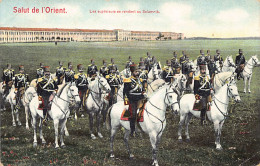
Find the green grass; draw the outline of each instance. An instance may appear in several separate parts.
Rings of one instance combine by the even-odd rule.
[[[236,104],[232,110],[231,117],[226,120],[223,128],[221,140],[224,151],[219,151],[215,150],[213,124],[203,127],[200,126],[199,119],[193,119],[189,129],[191,138],[191,142],[178,143],[177,138],[177,133],[179,117],[167,112],[167,125],[163,134],[159,150],[158,158],[160,165],[170,166],[175,165],[253,165],[259,164],[260,158],[260,125],[259,117],[260,99],[260,90],[258,84],[260,81],[259,68],[254,68],[251,90],[253,94],[242,94],[243,84],[242,80],[237,83],[242,101],[242,103]],[[32,147],[33,139],[33,130],[25,130],[25,117],[23,109],[20,114],[21,120],[23,125],[19,127],[12,127],[11,113],[9,108],[5,111],[1,112],[1,162],[5,165],[47,165],[51,164],[56,165],[84,165],[128,165],[132,166],[139,165],[151,165],[151,147],[148,136],[143,133],[143,138],[134,138],[130,140],[130,144],[135,156],[135,160],[129,160],[128,155],[123,142],[123,132],[119,131],[116,137],[114,150],[115,150],[116,159],[111,161],[108,157],[109,151],[109,132],[105,128],[101,129],[105,139],[90,140],[88,117],[86,113],[84,118],[81,118],[77,121],[69,120],[67,124],[70,136],[65,138],[66,148],[57,150],[53,148],[54,138],[53,122],[49,122],[49,126],[44,128],[44,135],[47,142],[47,146],[43,147],[39,145],[36,149]],[[220,49],[224,58],[225,57],[232,54],[234,59],[240,47],[243,49],[247,59],[252,55],[260,53],[259,40],[225,40],[185,41],[147,42],[115,42],[81,43],[58,43],[58,47],[51,43],[40,43],[0,44],[0,52],[1,68],[5,67],[6,63],[11,62],[17,71],[18,64],[24,64],[27,72],[33,79],[40,62],[52,66],[52,72],[58,65],[58,61],[62,60],[64,63],[70,61],[75,65],[81,63],[87,66],[92,58],[95,59],[97,65],[100,66],[103,59],[109,60],[113,56],[121,71],[129,55],[132,56],[134,61],[137,62],[141,56],[145,57],[147,51],[153,55],[164,64],[165,60],[172,57],[172,51],[177,50],[180,56],[181,50],[185,50],[194,59],[198,54],[200,49],[210,49],[214,54],[216,49]]]

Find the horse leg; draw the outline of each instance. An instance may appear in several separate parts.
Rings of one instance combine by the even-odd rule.
[[[29,117],[28,115],[29,113],[29,106],[27,105],[25,105],[25,109],[26,121],[26,129],[29,129],[29,121],[28,123],[29,119],[28,121]]]
[[[253,75],[249,76],[248,83],[248,93],[251,93],[250,87],[252,76]]]
[[[130,130],[125,130],[124,138],[124,142],[126,146],[130,159],[132,159],[134,156],[131,152],[129,145],[128,141],[129,143],[129,140]]]
[[[34,132],[34,139],[33,146],[34,148],[37,147],[37,121],[36,117],[32,117],[32,125]]]
[[[188,114],[185,121],[186,128],[185,133],[186,137],[186,141],[189,142],[190,140],[189,131],[188,130],[189,122],[192,117],[192,115],[193,114],[189,113]]]
[[[158,142],[157,137],[157,133],[153,132],[151,133],[149,133],[150,141],[152,146],[152,150],[153,156],[152,155],[153,164],[151,165],[160,166],[158,165],[157,156],[157,151],[158,153],[157,144]]]
[[[64,134],[66,126],[67,119],[65,117],[65,119],[61,121],[60,126],[61,126],[60,135],[61,148],[65,148],[64,138]]]
[[[66,123],[64,128],[65,132],[65,136],[69,136],[69,134],[68,130],[66,126]]]
[[[187,114],[181,114],[180,117],[180,119],[178,131],[178,138],[179,142],[182,142],[182,127],[185,121]]]
[[[96,126],[97,124],[97,128],[98,136],[101,138],[103,138],[103,136],[100,131],[101,115],[102,117],[101,113],[98,113],[96,117],[97,118],[96,122],[97,122]]]
[[[94,139],[92,140],[96,139],[95,135],[93,133],[93,114],[91,113],[89,113],[89,123],[90,129],[91,139]]]
[[[16,120],[18,125],[21,126],[22,125],[20,120],[19,117],[19,111],[18,108],[15,114],[16,114]]]
[[[52,120],[54,121],[55,137],[55,148],[59,148],[58,139],[59,134],[58,133],[59,131],[58,130],[59,124],[59,120],[57,119]]]
[[[217,151],[218,150],[222,150],[222,147],[220,143],[220,133],[221,135],[220,129],[221,131],[220,127],[220,123],[221,122],[217,121],[215,122],[214,123],[215,135],[216,139],[215,142]]]
[[[244,93],[246,93],[246,86],[247,78],[244,78]]]
[[[39,127],[40,139],[42,140],[42,144],[45,145],[46,143],[46,141],[43,136],[42,127],[42,118],[40,121]]]
[[[11,110],[12,114],[12,118],[13,126],[17,126],[16,125],[14,114],[14,106],[15,105],[11,104],[11,108],[12,112]]]
[[[115,127],[111,126],[111,130],[110,141],[110,158],[114,158],[115,157],[114,154],[113,147],[115,135],[117,131],[118,127]]]

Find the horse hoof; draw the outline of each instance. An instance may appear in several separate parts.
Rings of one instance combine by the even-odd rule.
[[[95,140],[96,138],[97,137],[93,134],[91,134],[91,139]]]
[[[66,147],[65,143],[64,145],[61,145],[62,150],[63,149],[66,148]]]
[[[26,129],[29,130],[30,129],[29,126],[26,126]]]
[[[182,139],[178,139],[178,142],[181,143],[184,141]]]
[[[21,122],[18,122],[18,126],[21,126],[22,125]]]
[[[186,142],[190,142],[190,139],[186,139]]]
[[[216,150],[220,151],[224,149],[220,146],[221,147],[217,147]]]
[[[98,133],[99,138],[103,138],[103,135],[100,133]]]
[[[16,123],[13,123],[14,128],[16,125]]]
[[[131,153],[129,157],[131,160],[134,159],[134,155],[132,154]]]
[[[65,136],[69,136],[69,133],[65,132]]]
[[[250,94],[251,92],[252,91],[247,92]]]
[[[110,154],[110,158],[113,159],[115,158],[114,154]]]
[[[36,148],[37,146],[37,142],[34,142],[33,144],[33,148]]]

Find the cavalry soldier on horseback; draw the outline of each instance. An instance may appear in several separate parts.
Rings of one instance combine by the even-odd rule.
[[[140,77],[139,79],[139,72],[137,67],[136,64],[134,64],[130,66],[130,69],[132,73],[132,75],[130,78],[126,78],[123,80],[124,84],[123,94],[124,98],[124,101],[125,105],[129,105],[129,107],[131,114],[130,123],[131,133],[132,137],[135,131],[135,124],[137,115],[137,111],[139,103],[139,101],[140,101],[145,98],[145,90],[143,85],[143,81]]]
[[[59,67],[56,68],[56,76],[58,80],[58,85],[63,83],[61,82],[63,81],[66,68],[62,66],[64,65],[63,64],[60,60],[59,63]]]
[[[197,64],[198,66],[205,65],[207,64],[207,60],[203,50],[200,50],[200,54],[197,59]]]
[[[50,68],[49,66],[45,66],[44,69],[44,76],[40,78],[38,78],[37,82],[37,92],[39,100],[40,101],[42,101],[43,109],[43,114],[44,118],[43,123],[44,124],[46,125],[46,121],[48,120],[47,116],[48,117],[47,111],[50,107],[50,104],[52,100],[53,99],[55,94],[57,93],[58,87],[56,78],[52,78],[50,75]]]
[[[92,58],[91,60],[91,64],[89,65],[88,66],[87,75],[88,73],[89,78],[91,78],[91,80],[94,80],[97,75],[98,70],[96,64],[95,66],[95,62]]]
[[[181,66],[182,66],[184,62],[186,59],[186,55],[185,51],[182,51],[182,55],[180,57],[179,62]]]
[[[211,83],[213,83],[214,78],[216,71],[216,64],[214,58],[215,57],[211,57],[209,62],[208,65],[209,74],[211,79]]]
[[[115,102],[116,104],[116,96],[114,95],[117,95],[119,87],[121,83],[120,77],[119,76],[116,71],[116,67],[115,66],[111,66],[110,69],[110,73],[104,78],[106,78],[109,85],[110,85],[111,89],[109,96],[109,104],[110,106],[114,104]]]
[[[145,66],[147,71],[149,72],[150,71],[152,67],[152,62],[153,64],[152,60],[153,61],[151,56],[149,52],[147,52],[147,56],[144,61]]]
[[[19,108],[21,104],[21,100],[23,93],[24,95],[25,89],[29,84],[29,79],[28,74],[24,74],[24,67],[25,66],[21,65],[19,67],[19,74],[15,74],[14,79],[15,91],[16,95],[15,100],[16,98],[16,108]]]
[[[210,54],[210,50],[207,50],[207,54],[205,56],[206,58],[205,59],[207,63],[208,64],[210,60],[211,56]]]
[[[10,89],[11,89],[13,82],[12,80],[14,75],[14,71],[11,66],[11,64],[7,64],[7,70],[6,68],[3,72],[3,78],[2,76],[3,82],[3,87],[5,87],[4,90],[4,96],[3,96],[5,99],[8,94]]]
[[[171,65],[172,67],[176,65],[176,63],[178,63],[177,55],[175,51],[173,53],[173,58],[171,60]]]
[[[241,77],[242,77],[240,73],[244,70],[245,64],[245,57],[244,57],[242,49],[239,49],[239,53],[236,57],[235,63],[237,67],[235,71],[237,74],[237,78],[239,81]]]
[[[223,65],[223,59],[221,55],[220,54],[220,50],[216,50],[216,56],[215,54],[214,59],[215,63],[217,61],[219,61],[219,63],[222,69]]]
[[[200,74],[194,77],[194,92],[196,100],[196,103],[199,103],[201,107],[201,123],[203,126],[206,122],[205,115],[206,117],[206,112],[208,108],[208,102],[211,102],[211,97],[210,95],[211,91],[210,87],[211,87],[209,78],[206,74],[206,66],[204,65],[200,65]]]
[[[139,63],[139,67],[138,65],[140,72],[139,79],[140,77],[143,81],[143,84],[146,92],[148,87],[147,82],[148,76],[148,72],[145,68],[144,62],[143,62],[141,58],[140,59],[141,61]]]
[[[187,88],[189,84],[192,84],[193,74],[191,63],[189,59],[189,57],[190,56],[186,55],[186,59],[183,64],[182,73],[183,74],[185,74],[187,78],[186,86]]]
[[[165,82],[169,82],[169,83],[173,82],[174,73],[172,67],[171,66],[171,62],[168,60],[166,60],[166,64],[163,68],[162,77],[165,81]]]
[[[42,63],[40,63],[40,69],[39,67],[36,71],[37,77],[37,79],[44,76],[44,64]]]
[[[83,73],[83,65],[78,63],[77,68],[79,72],[80,73],[75,74],[74,77],[77,88],[78,86],[79,95],[81,100],[80,102],[79,109],[81,109],[81,108],[84,104],[85,99],[87,98],[88,92],[88,85],[87,74]]]
[[[103,60],[103,66],[101,66],[100,70],[100,74],[102,74],[105,79],[106,75],[108,75],[109,68],[108,70],[107,64],[105,60]]]
[[[74,81],[75,70],[74,72],[73,70],[73,66],[71,62],[68,63],[68,68],[65,72],[65,83],[75,82]]]
[[[115,70],[118,75],[119,73],[119,71],[117,66],[114,62],[114,58],[111,58],[111,64],[108,65],[109,73],[109,74],[113,71],[111,70]]]
[[[127,60],[125,68],[129,68],[130,66],[131,65],[135,63],[132,61],[132,57],[130,56],[129,55],[128,62]]]

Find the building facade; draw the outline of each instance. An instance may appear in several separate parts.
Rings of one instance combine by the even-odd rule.
[[[80,42],[103,41],[127,41],[138,40],[142,41],[163,40],[177,40],[184,39],[184,33],[166,32],[144,31],[132,31],[120,29],[110,30],[86,29],[69,29],[47,28],[27,28],[5,27],[0,27],[0,43],[16,43],[23,42],[21,43],[32,42],[68,42],[73,41]]]

